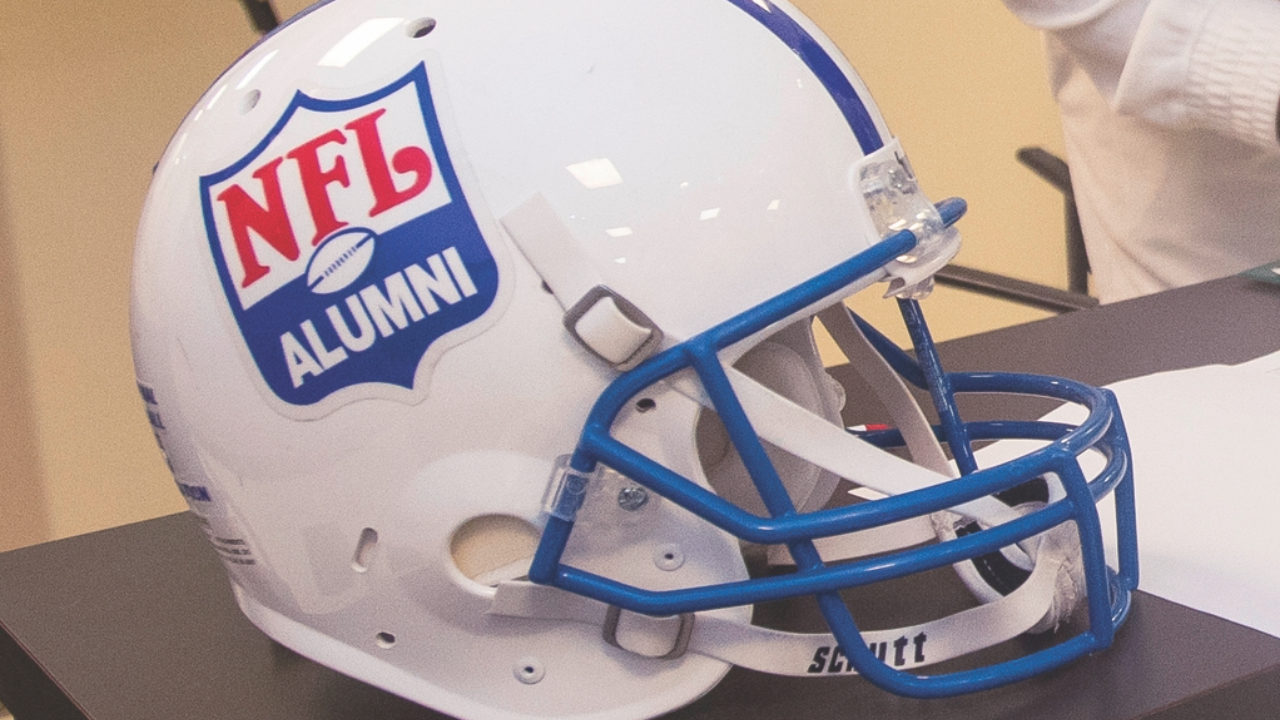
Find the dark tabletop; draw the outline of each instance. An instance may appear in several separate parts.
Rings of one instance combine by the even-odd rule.
[[[184,720],[188,718],[290,720],[435,718],[437,714],[319,666],[279,646],[249,624],[236,608],[223,569],[192,517],[180,514],[0,554],[0,698],[20,720]],[[943,701],[912,701],[889,695],[856,678],[786,679],[735,669],[708,696],[671,716],[682,718],[759,718],[1096,719],[1276,718],[1280,710],[1280,640],[1138,591],[1130,618],[1111,649],[1049,674],[1013,686]],[[1280,287],[1241,278],[1231,278],[944,343],[940,352],[949,370],[1015,370],[1065,375],[1098,385],[1162,370],[1244,361],[1280,349]],[[1049,407],[1030,402],[1014,412],[1029,417]],[[987,400],[969,400],[964,411],[985,413]],[[832,372],[850,387],[858,384],[846,367]]]

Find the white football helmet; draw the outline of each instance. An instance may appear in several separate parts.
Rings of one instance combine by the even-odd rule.
[[[862,82],[829,40],[790,4],[765,0],[339,0],[315,6],[264,39],[215,82],[179,129],[158,166],[140,226],[134,273],[133,336],[139,387],[176,482],[224,561],[242,611],[274,639],[323,664],[441,711],[465,718],[646,718],[683,706],[710,690],[733,665],[799,677],[855,672],[896,693],[937,697],[1012,682],[1109,644],[1137,580],[1128,452],[1118,411],[1109,393],[1058,378],[942,373],[915,301],[957,249],[962,201],[929,204]],[[981,603],[905,627],[864,629],[837,592],[953,564]],[[1047,394],[1090,407],[1082,425],[964,423],[954,411],[956,391]],[[826,375],[812,337],[818,317],[890,410],[892,430],[852,431],[841,420],[843,390]],[[927,676],[921,667],[1061,624],[1086,597],[1087,627],[1046,650],[998,665]],[[903,306],[920,364],[847,312],[841,298],[878,283]],[[800,635],[751,625],[754,603],[813,595],[831,632]],[[1044,448],[996,468],[977,468],[969,442],[1004,436],[1044,439]],[[1120,570],[1107,570],[1096,501],[1115,495]],[[941,421],[932,428],[901,378],[930,389]],[[1106,457],[1105,470],[1085,475],[1078,457],[1091,448]],[[912,461],[882,448],[905,443]]]

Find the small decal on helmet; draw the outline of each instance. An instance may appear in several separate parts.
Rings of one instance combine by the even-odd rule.
[[[344,100],[317,99],[298,91],[280,119],[251,152],[228,167],[200,178],[206,231],[224,292],[253,361],[269,389],[292,406],[313,405],[344,388],[372,382],[412,388],[420,362],[432,344],[480,317],[493,304],[498,290],[498,266],[463,192],[445,143],[423,65],[375,92]]]

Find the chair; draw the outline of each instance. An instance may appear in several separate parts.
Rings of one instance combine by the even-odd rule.
[[[280,20],[270,0],[240,0],[245,10],[253,27],[260,35],[264,35],[279,26]]]
[[[1018,160],[1063,194],[1065,238],[1068,278],[1068,290],[1013,278],[952,263],[938,272],[935,278],[939,284],[956,287],[1058,313],[1098,306],[1098,300],[1087,294],[1089,267],[1068,167],[1065,161],[1040,147],[1023,147],[1016,152]]]

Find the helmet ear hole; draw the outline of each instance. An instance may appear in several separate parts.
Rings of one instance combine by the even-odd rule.
[[[482,585],[492,586],[502,581],[525,575],[540,538],[540,532],[528,521],[508,515],[489,514],[472,518],[458,527],[450,541],[450,555],[455,566],[462,575]]]

